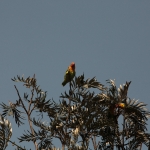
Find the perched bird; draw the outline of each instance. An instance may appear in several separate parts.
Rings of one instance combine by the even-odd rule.
[[[68,82],[72,82],[71,81],[74,77],[76,73],[75,70],[75,64],[76,63],[72,62],[66,71],[65,75],[64,76],[64,82],[63,80],[62,84],[64,87]]]
[[[119,110],[117,109],[125,109],[126,106],[125,103],[116,103],[118,104],[113,104],[109,106],[108,111],[108,119],[113,119],[113,120],[117,125],[118,123],[118,118],[120,115],[121,114]]]

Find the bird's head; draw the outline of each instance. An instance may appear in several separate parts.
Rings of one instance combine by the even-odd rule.
[[[117,104],[118,108],[123,108],[121,109],[125,108],[125,104],[123,103],[119,103]]]
[[[70,65],[73,70],[75,70],[75,63],[73,61]]]

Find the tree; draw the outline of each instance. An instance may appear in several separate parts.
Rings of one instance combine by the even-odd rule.
[[[89,143],[91,142],[94,150],[112,150],[115,148],[119,150],[131,150],[142,149],[142,145],[145,144],[150,149],[150,134],[146,133],[146,122],[150,114],[145,107],[147,105],[130,98],[127,95],[129,86],[131,82],[126,82],[124,85],[117,88],[114,80],[107,80],[107,86],[103,85],[94,78],[85,80],[83,75],[76,77],[68,84],[70,88],[68,92],[66,92],[60,96],[61,100],[58,104],[52,99],[47,99],[47,92],[42,90],[37,84],[37,80],[35,76],[26,78],[18,76],[11,79],[16,82],[22,82],[25,87],[30,89],[30,94],[24,93],[23,98],[22,98],[16,85],[14,85],[18,98],[15,103],[10,102],[9,105],[2,103],[0,105],[3,111],[0,121],[0,145],[1,149],[5,150],[9,141],[18,149],[23,150],[27,149],[19,146],[15,143],[11,141],[12,130],[10,122],[3,118],[11,114],[14,118],[18,126],[23,125],[26,119],[30,127],[30,131],[25,132],[22,136],[18,138],[20,142],[25,142],[32,141],[35,147],[35,150],[57,150],[51,141],[55,138],[59,139],[62,145],[62,150],[66,148],[69,150],[85,150],[89,149]],[[47,115],[50,123],[44,124],[41,118],[45,115]],[[32,115],[34,111],[38,112],[38,118],[33,117]],[[99,91],[96,95],[94,91],[95,88]],[[120,118],[124,121],[118,122],[119,118]],[[27,116],[22,116],[24,114]]]

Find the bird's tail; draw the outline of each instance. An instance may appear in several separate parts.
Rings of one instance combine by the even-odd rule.
[[[62,85],[65,86],[66,84],[65,80],[64,82],[63,80]]]

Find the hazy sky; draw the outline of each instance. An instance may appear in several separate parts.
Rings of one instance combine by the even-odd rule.
[[[91,0],[81,1],[78,0],[74,1],[60,0],[56,1],[48,0],[29,0],[24,1],[16,0],[8,0],[6,1],[0,1],[0,85],[1,98],[0,102],[5,102],[7,105],[9,100],[13,102],[18,99],[17,94],[14,88],[14,83],[19,88],[22,95],[26,89],[18,84],[11,81],[10,79],[17,75],[32,76],[35,72],[38,82],[43,90],[48,91],[47,99],[52,98],[58,102],[60,94],[66,90],[68,90],[68,86],[62,87],[61,85],[64,74],[70,62],[74,61],[76,64],[76,68],[77,76],[82,74],[84,72],[86,78],[91,78],[96,76],[97,80],[106,85],[106,79],[115,79],[118,86],[128,81],[132,81],[128,96],[148,104],[148,109],[150,106],[150,86],[150,1],[132,0],[121,1],[113,0],[104,1],[100,0],[90,1]],[[13,122],[12,126],[14,135],[11,139],[15,141],[17,136],[21,135],[21,131],[27,128],[27,124],[20,128]],[[33,145],[22,144],[34,149]],[[11,150],[11,144],[7,149]],[[150,128],[150,122],[148,128]],[[0,112],[2,111],[0,107]]]

